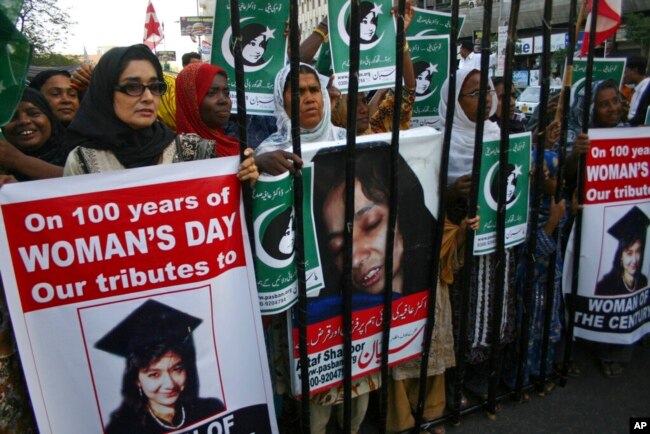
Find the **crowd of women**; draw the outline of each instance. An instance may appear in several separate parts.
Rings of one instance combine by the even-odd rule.
[[[581,130],[579,111],[572,110],[566,188],[560,201],[553,198],[558,167],[557,143],[560,124],[550,123],[542,145],[545,160],[543,205],[539,212],[536,252],[526,252],[524,246],[506,249],[506,282],[498,282],[494,255],[479,256],[472,267],[469,290],[461,286],[464,242],[468,227],[476,231],[481,223],[468,208],[479,98],[481,71],[469,68],[457,71],[453,101],[448,99],[449,82],[442,84],[439,111],[443,129],[451,128],[448,189],[436,300],[436,322],[432,337],[426,384],[419,384],[419,360],[392,367],[389,384],[382,384],[378,373],[353,380],[351,433],[359,431],[366,415],[370,394],[382,387],[388,387],[387,431],[400,432],[413,427],[419,387],[426,387],[424,418],[431,421],[442,416],[448,403],[445,378],[461,356],[469,363],[464,382],[467,393],[479,400],[486,400],[491,335],[498,332],[504,349],[497,372],[506,387],[514,388],[517,367],[513,361],[525,358],[525,384],[535,381],[543,364],[551,374],[562,333],[563,308],[561,297],[562,250],[553,233],[568,226],[571,216],[574,182],[569,165],[589,148],[589,139]],[[241,142],[232,135],[230,91],[225,70],[207,63],[190,63],[170,82],[153,52],[142,44],[108,50],[93,70],[86,68],[72,77],[64,71],[45,71],[32,80],[10,122],[2,127],[4,138],[0,143],[1,184],[229,156],[240,155]],[[188,349],[171,344],[151,352],[139,347],[126,354],[128,366],[137,366],[130,384],[123,386],[124,403],[113,415],[106,432],[124,432],[127,419],[132,433],[159,433],[180,429],[191,420],[184,409],[196,408],[196,398],[184,389],[191,363],[182,360]],[[348,96],[342,96],[310,62],[327,36],[326,20],[302,43],[298,83],[300,136],[302,144],[346,138]],[[380,293],[384,291],[383,278],[369,279],[368,264],[376,260],[378,268],[384,266],[389,192],[386,185],[368,186],[369,180],[381,178],[382,159],[362,154],[355,182],[355,214],[373,210],[354,222],[354,234],[376,232],[377,248],[358,261],[364,243],[354,240],[352,273],[362,291]],[[274,88],[276,130],[254,148],[243,149],[238,179],[253,184],[261,173],[276,174],[299,171],[302,159],[291,151],[291,69],[288,65],[278,72]],[[36,432],[11,334],[9,317],[2,297],[0,304],[0,432]],[[391,131],[393,116],[400,116],[400,128],[408,129],[416,92],[416,74],[406,45],[404,49],[404,85],[401,104],[396,105],[391,90],[378,90],[370,99],[363,92],[357,95],[356,133],[360,135]],[[286,326],[279,315],[268,323],[268,350],[279,419],[290,421],[294,402],[287,392]],[[627,102],[612,79],[594,83],[590,119],[591,128],[627,127]],[[335,235],[343,214],[343,170],[323,157],[321,174],[316,178],[316,195],[323,208],[323,224]],[[338,386],[310,397],[311,433],[325,433],[333,412],[342,427],[343,386]],[[514,113],[514,100],[503,101],[503,79],[488,80],[483,141],[500,139],[501,104],[509,104],[511,117]],[[602,346],[598,348],[605,376],[617,377],[631,356],[631,346]],[[410,237],[430,238],[432,234],[426,223],[432,214],[423,215],[416,227],[398,217],[395,245],[407,253]],[[403,274],[403,256],[419,256],[426,269],[430,252],[394,255],[392,290],[407,293],[411,285],[427,286],[415,277]],[[146,373],[164,365],[179,391],[162,399],[147,388]],[[527,354],[521,354],[517,339],[521,327],[524,291],[532,291]],[[332,255],[332,268],[341,274],[342,235],[323,242],[321,248]],[[459,336],[458,322],[462,292],[469,293],[469,335]],[[542,351],[545,304],[552,303],[549,351]],[[533,283],[524,282],[524,259],[530,253],[536,258]],[[174,89],[171,122],[159,109],[170,88]],[[493,305],[503,305],[502,329],[492,330]],[[555,269],[554,290],[548,301],[546,290],[549,266]],[[454,343],[463,338],[469,342],[468,354],[457,355]],[[510,122],[511,132],[526,131],[526,125]],[[407,6],[403,24],[408,27],[413,11]],[[446,125],[446,112],[454,106],[453,123]],[[249,126],[268,121],[248,117]],[[628,67],[637,69],[642,60],[628,62]],[[503,285],[502,299],[497,299],[496,287]],[[431,431],[444,432],[444,425],[437,425]],[[407,167],[400,172],[409,178]],[[372,27],[372,15],[365,18]],[[556,252],[554,264],[548,259]]]

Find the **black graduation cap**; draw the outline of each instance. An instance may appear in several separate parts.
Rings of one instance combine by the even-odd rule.
[[[642,210],[636,206],[634,206],[622,217],[608,229],[608,233],[620,241],[629,242],[635,240],[640,240],[644,241],[646,237],[647,228],[650,224],[650,220]]]
[[[185,313],[162,303],[150,299],[143,303],[97,342],[95,348],[126,358],[138,349],[152,344],[165,343],[175,344],[184,343],[191,338],[191,333],[202,323],[201,319]]]

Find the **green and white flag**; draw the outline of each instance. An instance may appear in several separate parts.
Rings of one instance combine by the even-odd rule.
[[[255,243],[255,269],[261,314],[271,314],[286,310],[297,301],[298,293],[297,271],[294,245],[295,235],[295,211],[293,205],[293,177],[289,176],[289,172],[276,176],[262,175],[255,186],[253,194],[253,220]],[[323,287],[323,275],[320,264],[310,205],[312,189],[311,180],[311,168],[306,168],[303,175],[304,189],[304,233],[306,281],[308,293],[319,290]]]
[[[23,1],[16,1],[0,0],[1,7],[0,12],[0,125],[5,125],[13,115],[14,111],[21,99],[28,68],[31,58],[32,49],[26,38],[17,30],[14,24]]]
[[[436,126],[438,122],[438,107],[440,99],[440,91],[441,85],[448,76],[449,48],[449,36],[431,36],[427,37],[408,38],[416,82],[416,92],[411,123],[411,128],[422,126]]]
[[[505,248],[515,246],[525,241],[527,232],[530,176],[529,171],[531,160],[531,137],[529,132],[510,135],[510,143],[508,155],[506,193],[506,217]],[[478,214],[481,219],[480,229],[476,233],[474,240],[474,255],[480,255],[495,252],[497,236],[496,229],[498,194],[498,185],[500,172],[499,165],[499,152],[500,142],[497,140],[483,143],[483,154],[481,160],[478,202],[479,208]]]
[[[359,23],[350,23],[350,0],[331,0],[328,5],[329,17],[329,35],[333,69],[336,79],[335,84],[343,93],[347,93],[349,82],[350,57],[349,59],[350,29],[358,25],[360,29],[360,50],[359,91],[363,91],[390,87],[394,86],[396,57],[395,48],[396,32],[395,21],[391,13],[392,1],[386,0],[362,1],[359,6]]]
[[[247,114],[272,115],[274,110],[273,93],[275,76],[285,63],[286,50],[285,21],[289,15],[289,0],[280,0],[272,2],[261,2],[253,0],[239,2],[240,23],[242,40],[242,54],[244,66]],[[226,69],[233,103],[233,113],[236,112],[235,67],[230,11],[230,2],[226,0],[217,0],[215,12],[212,55],[211,63]]]
[[[422,36],[426,36],[449,35],[451,27],[451,14],[432,10],[417,8],[413,8],[414,12],[414,16],[406,33],[407,38]],[[458,33],[461,32],[465,18],[465,15],[459,15]]]

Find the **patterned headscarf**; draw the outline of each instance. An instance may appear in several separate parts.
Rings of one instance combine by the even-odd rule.
[[[217,156],[228,156],[239,155],[239,142],[233,137],[227,136],[222,129],[218,130],[212,129],[205,124],[200,114],[200,106],[214,79],[217,74],[225,74],[224,70],[216,66],[206,63],[195,63],[187,66],[180,72],[176,79],[176,129],[178,134],[189,133],[196,134],[202,138],[216,141],[216,152]]]

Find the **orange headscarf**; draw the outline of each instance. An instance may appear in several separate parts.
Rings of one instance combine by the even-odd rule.
[[[224,70],[216,66],[206,63],[194,63],[185,67],[176,78],[176,134],[193,133],[205,139],[215,140],[216,152],[217,156],[226,156],[239,155],[239,142],[233,137],[226,135],[223,130],[210,129],[203,121],[200,115],[199,108],[215,77],[219,73],[225,74]]]

